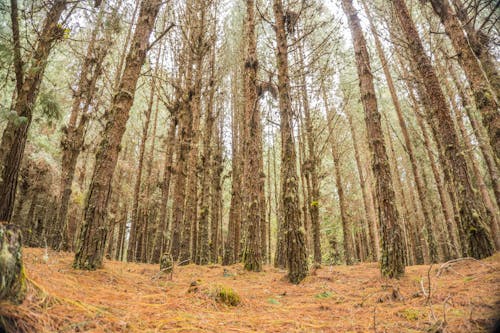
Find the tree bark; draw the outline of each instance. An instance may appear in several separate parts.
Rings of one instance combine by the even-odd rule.
[[[497,159],[500,159],[500,117],[499,106],[495,97],[496,92],[492,90],[487,78],[475,54],[458,18],[453,12],[450,4],[448,0],[429,0],[435,12],[439,17],[444,26],[446,31],[457,54],[457,59],[464,71],[473,93],[477,110],[481,113],[484,126],[487,130],[490,142]]]
[[[288,278],[290,282],[297,284],[308,275],[307,254],[304,226],[301,220],[299,206],[298,179],[296,165],[296,154],[293,136],[292,111],[290,96],[290,92],[288,68],[288,53],[287,34],[285,26],[285,17],[281,0],[274,0],[273,4],[273,8],[275,19],[275,30],[277,43],[276,54],[278,73],[278,88],[281,132],[281,181],[282,185],[283,225],[286,246],[288,266]]]
[[[353,40],[362,102],[365,113],[365,119],[370,150],[372,154],[372,167],[376,182],[376,195],[378,202],[379,218],[381,225],[382,244],[381,267],[382,275],[391,278],[398,278],[404,274],[405,266],[405,251],[403,241],[403,234],[396,205],[391,173],[383,136],[380,115],[378,109],[366,42],[362,32],[360,22],[351,0],[342,0],[343,9],[347,16]]]

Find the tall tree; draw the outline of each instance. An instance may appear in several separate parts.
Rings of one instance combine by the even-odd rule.
[[[107,123],[102,135],[102,139],[96,154],[96,162],[85,204],[84,213],[84,219],[81,225],[73,266],[78,269],[94,269],[102,267],[103,256],[106,242],[107,229],[106,222],[106,216],[111,188],[111,184],[119,153],[121,141],[126,128],[126,125],[133,102],[137,83],[149,46],[149,38],[154,26],[161,4],[160,0],[142,0],[136,28],[127,58],[124,71],[120,81],[119,88],[113,99],[109,108],[106,112]]]
[[[246,19],[245,26],[246,44],[246,56],[244,68],[244,90],[245,104],[244,129],[245,133],[244,137],[246,141],[244,145],[246,147],[244,160],[245,192],[245,208],[247,232],[247,241],[244,255],[245,269],[253,271],[260,271],[262,268],[262,257],[260,223],[264,220],[262,215],[265,213],[265,207],[261,207],[261,203],[259,195],[260,185],[260,170],[259,166],[260,158],[259,153],[262,152],[259,129],[261,129],[260,122],[260,112],[258,107],[257,78],[258,63],[256,46],[255,23],[255,4],[253,0],[246,0]]]
[[[11,108],[17,116],[9,120],[3,133],[0,147],[0,221],[9,221],[12,215],[16,193],[19,171],[25,148],[29,130],[33,117],[33,110],[39,93],[39,89],[42,82],[50,53],[55,43],[64,38],[65,30],[63,26],[58,23],[67,5],[67,1],[61,0],[54,1],[47,13],[34,50],[30,57],[29,65],[24,63],[21,52],[22,47],[20,37],[18,14],[18,5],[16,0],[11,0],[11,15],[13,35],[14,66],[16,82],[16,96]]]
[[[290,95],[290,85],[289,81],[287,27],[289,33],[293,26],[286,27],[284,8],[281,0],[274,0],[273,4],[273,8],[275,20],[275,31],[277,44],[276,49],[276,55],[278,74],[278,89],[280,118],[281,140],[281,195],[283,215],[283,230],[287,253],[288,275],[289,281],[296,284],[303,280],[308,275],[307,254],[305,240],[304,227],[301,219],[299,205],[298,178],[296,164],[296,154],[293,133],[293,128],[292,109]]]
[[[437,247],[437,243],[434,237],[433,226],[434,222],[431,217],[428,194],[422,178],[422,172],[417,162],[413,144],[410,139],[410,137],[406,122],[404,118],[400,102],[389,67],[389,64],[375,27],[371,13],[366,4],[366,0],[362,0],[362,4],[367,15],[372,33],[375,41],[376,50],[381,63],[386,80],[397,117],[400,128],[403,135],[404,142],[411,165],[411,169],[415,182],[419,201],[421,205],[426,229],[427,241],[429,249],[429,254],[430,260],[434,263],[438,261]]]
[[[404,0],[392,0],[397,18],[408,43],[408,49],[429,99],[430,114],[428,114],[430,123],[442,147],[445,147],[444,154],[452,177],[452,181],[457,192],[457,202],[459,209],[460,226],[459,225],[463,254],[477,258],[481,258],[491,255],[493,250],[491,234],[487,225],[484,220],[486,218],[484,206],[473,187],[472,180],[469,174],[465,158],[459,150],[459,142],[454,127],[450,111],[434,69],[428,56],[425,51],[413,21]]]
[[[382,240],[381,270],[383,275],[392,278],[398,278],[404,274],[405,266],[405,254],[403,240],[403,234],[396,205],[391,173],[385,146],[380,114],[378,109],[368,51],[357,13],[351,0],[342,0],[343,9],[347,17],[353,41],[362,103],[365,114],[365,119],[370,150],[372,155],[372,167],[376,182],[376,198],[378,202],[378,209]]]

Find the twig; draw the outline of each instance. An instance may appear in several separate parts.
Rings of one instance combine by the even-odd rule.
[[[433,264],[431,264],[427,273],[428,281],[428,294],[426,304],[430,304],[431,292],[431,283],[430,274]]]
[[[376,321],[376,310],[377,306],[375,304],[373,312],[373,328],[375,333],[377,332]]]
[[[493,266],[489,265],[488,265],[474,258],[470,257],[462,257],[464,258],[459,258],[451,260],[442,264],[438,270],[436,274],[436,275],[438,278],[441,274],[443,269],[455,263],[462,261],[471,260],[476,262],[484,266],[491,267]]]

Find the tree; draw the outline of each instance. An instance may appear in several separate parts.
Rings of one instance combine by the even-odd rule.
[[[124,133],[130,110],[133,104],[137,81],[149,47],[149,38],[154,26],[156,17],[162,4],[160,0],[142,0],[137,25],[127,57],[123,74],[121,78],[118,90],[114,96],[110,107],[106,112],[107,123],[102,135],[102,140],[96,154],[96,162],[85,204],[84,213],[84,219],[81,225],[73,266],[78,269],[93,270],[102,267],[107,231],[106,216],[111,188],[111,183],[115,169],[120,149],[120,144]]]
[[[493,251],[491,234],[485,222],[485,212],[484,207],[473,187],[464,156],[459,152],[459,142],[454,127],[450,111],[437,77],[430,60],[425,51],[413,21],[404,0],[392,0],[397,18],[407,41],[408,50],[416,67],[419,76],[429,100],[429,121],[441,145],[444,149],[444,155],[447,161],[447,166],[452,176],[453,185],[457,192],[457,202],[459,209],[459,226],[463,255],[481,258],[491,255]]]
[[[484,126],[487,130],[491,145],[497,158],[500,159],[500,117],[499,106],[496,100],[495,96],[497,92],[493,91],[486,75],[482,68],[478,58],[471,47],[470,43],[459,19],[452,11],[452,7],[448,0],[428,0],[431,4],[434,11],[440,18],[456,52],[458,61],[463,69],[468,80],[473,93],[476,107],[481,114]]]
[[[405,266],[405,255],[402,231],[399,220],[399,216],[395,202],[395,195],[392,182],[392,177],[385,147],[380,115],[378,109],[368,51],[366,45],[366,41],[363,35],[359,19],[351,0],[343,0],[342,5],[348,20],[353,41],[362,103],[365,114],[365,119],[369,144],[372,156],[372,167],[376,182],[376,197],[378,204],[379,221],[381,226],[382,244],[381,267],[382,275],[392,278],[398,278],[404,274]]]
[[[245,79],[244,83],[245,113],[244,119],[245,157],[244,170],[245,180],[245,199],[246,205],[245,209],[247,230],[247,241],[244,255],[245,269],[259,272],[262,268],[262,256],[260,227],[261,221],[265,221],[262,216],[266,208],[261,206],[261,202],[259,196],[260,173],[259,162],[261,157],[259,155],[262,151],[260,137],[260,112],[258,106],[257,81],[258,60],[256,50],[255,21],[255,5],[253,0],[246,0],[246,22],[245,26],[246,42],[246,57],[244,67],[244,73]]]
[[[287,33],[283,5],[281,0],[274,0],[273,4],[273,8],[275,20],[275,31],[277,44],[276,51],[276,57],[278,72],[278,90],[280,117],[281,139],[282,144],[281,153],[281,189],[283,216],[283,223],[282,232],[284,232],[284,236],[287,254],[288,278],[290,282],[297,284],[308,275],[307,252],[305,241],[304,227],[301,220],[299,206],[298,179],[296,167],[296,154],[293,137],[292,110],[290,98],[290,92],[288,70],[288,50]]]
[[[11,108],[17,115],[9,121],[3,133],[0,145],[0,199],[0,221],[9,221],[12,215],[17,186],[19,170],[23,156],[30,126],[33,118],[33,109],[35,105],[50,53],[55,43],[64,38],[65,30],[58,22],[67,5],[67,1],[56,0],[48,11],[33,52],[30,56],[30,64],[24,64],[21,55],[21,45],[19,29],[17,1],[11,0],[11,15],[13,35],[14,63],[16,82],[16,97]]]

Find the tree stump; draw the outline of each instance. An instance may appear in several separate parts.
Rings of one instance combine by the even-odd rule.
[[[25,297],[26,291],[26,278],[22,258],[22,240],[20,228],[12,224],[5,224],[0,222],[0,301],[9,301],[16,304],[22,303]]]

